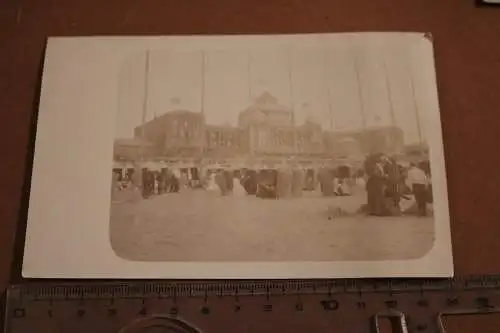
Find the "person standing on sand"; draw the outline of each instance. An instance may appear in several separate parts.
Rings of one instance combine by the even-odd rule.
[[[278,181],[278,188],[279,192],[278,194],[279,198],[288,198],[291,196],[292,192],[292,186],[293,176],[292,171],[289,165],[285,163],[279,168],[278,175],[279,173],[280,177]]]
[[[242,184],[246,191],[248,195],[254,195],[257,193],[258,181],[257,183],[258,174],[256,170],[250,169],[245,172],[244,177],[242,180]]]
[[[427,177],[425,173],[422,169],[418,168],[415,163],[411,163],[408,171],[407,180],[408,184],[412,190],[416,200],[418,208],[418,216],[427,216],[427,203],[428,199],[427,190]]]
[[[321,191],[323,196],[333,196],[334,194],[334,186],[332,176],[329,170],[324,166],[323,166],[319,169],[318,176],[319,181],[320,185],[320,189]]]
[[[390,206],[392,211],[393,209],[396,213],[400,212],[401,190],[401,175],[399,166],[394,158],[385,158],[384,163],[383,169],[386,176],[385,180],[386,184],[386,190],[385,197],[391,199],[387,202]]]
[[[142,177],[142,171],[139,165],[134,165],[134,171],[131,176],[131,180],[134,190],[140,190],[142,187],[143,180]]]
[[[114,199],[118,186],[118,177],[117,173],[113,171],[112,173],[111,190],[111,198]]]
[[[297,197],[303,196],[302,195],[302,193],[304,185],[304,175],[302,170],[299,165],[298,167],[296,164],[292,170],[292,196]]]
[[[206,186],[206,189],[209,191],[215,191],[219,188],[218,187],[215,180],[216,175],[215,172],[209,172],[208,176],[207,176],[208,178]]]
[[[240,175],[236,174],[233,175],[233,194],[236,196],[246,196],[247,194],[245,189],[241,183],[240,177],[243,177],[240,172]]]
[[[365,171],[368,176],[368,179],[366,183],[367,201],[367,214],[375,216],[386,216],[388,213],[384,201],[384,182],[385,184],[383,165],[382,166],[383,155],[370,155],[365,162]]]
[[[221,170],[217,172],[215,176],[215,181],[220,191],[221,196],[227,196],[229,192],[227,184],[227,178],[224,170]]]
[[[225,182],[228,195],[233,193],[233,189],[234,181],[233,183],[234,175],[234,170],[228,168],[223,171],[223,175],[225,179]]]

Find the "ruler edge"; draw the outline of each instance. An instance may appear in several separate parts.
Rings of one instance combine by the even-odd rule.
[[[150,286],[170,286],[174,288],[180,284],[186,286],[194,284],[201,287],[207,287],[194,297],[203,295],[207,298],[207,292],[212,296],[238,296],[234,294],[219,295],[215,289],[210,287],[225,285],[230,288],[243,284],[264,287],[272,285],[277,286],[303,285],[310,286],[322,283],[346,287],[349,283],[356,286],[372,286],[378,283],[383,284],[384,288],[365,290],[366,293],[398,293],[398,291],[411,293],[418,292],[422,293],[426,291],[448,292],[456,291],[500,289],[500,275],[480,275],[478,276],[459,276],[454,278],[434,279],[333,279],[311,280],[187,280],[54,280],[56,279],[31,281],[10,285],[5,291],[2,300],[2,333],[8,333],[9,323],[12,319],[10,314],[13,304],[12,300],[22,302],[24,298],[29,301],[35,300],[45,301],[52,300],[56,301],[57,297],[47,297],[38,299],[32,295],[25,294],[35,290],[59,288],[63,291],[74,291],[71,295],[66,294],[62,300],[72,301],[77,300],[94,299],[84,296],[85,291],[111,287],[125,288],[139,286],[145,287]],[[361,290],[338,290],[333,294],[352,294]],[[440,312],[437,318],[437,324],[442,326],[441,317],[449,314],[445,312]],[[152,294],[156,296],[162,296],[153,292],[148,295],[144,294],[140,298],[150,298]],[[256,296],[269,294],[260,290],[260,292],[248,294]],[[321,290],[312,294],[323,294],[326,290]],[[474,313],[484,313],[484,311],[475,309]],[[295,294],[304,294],[298,288]],[[310,294],[313,290],[309,289],[305,294]],[[495,308],[494,312],[500,312],[500,308]],[[111,294],[108,298],[113,298],[117,295]],[[400,285],[407,289],[401,289],[396,286]],[[119,295],[124,299],[133,298]],[[97,299],[106,299],[106,297],[97,297]],[[392,288],[395,281],[396,288]],[[246,296],[242,292],[241,296]],[[182,297],[187,295],[177,295]],[[409,289],[410,285],[414,288]],[[295,293],[286,293],[290,295]]]
[[[477,276],[458,276],[454,278],[430,279],[337,279],[289,280],[52,280],[38,280],[10,285],[7,289],[6,298],[9,299],[16,294],[20,297],[28,297],[34,294],[38,294],[40,298],[49,299],[62,298],[56,296],[64,293],[66,299],[75,299],[84,298],[91,293],[99,297],[109,293],[109,297],[122,297],[132,292],[144,296],[153,294],[180,297],[193,296],[232,296],[284,294],[336,294],[359,293],[382,293],[439,291],[461,289],[491,289],[500,288],[500,275],[479,275]],[[99,292],[101,288],[103,292]]]

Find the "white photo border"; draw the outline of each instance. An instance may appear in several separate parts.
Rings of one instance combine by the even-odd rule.
[[[157,37],[64,37],[50,38],[47,45],[37,129],[22,276],[26,278],[112,278],[213,279],[348,278],[405,277],[452,277],[453,270],[447,185],[432,41],[422,33],[366,33],[364,38],[395,38],[400,35],[414,40],[422,70],[416,73],[415,80],[424,88],[429,110],[422,116],[426,126],[425,134],[429,144],[435,206],[435,242],[433,248],[421,259],[386,261],[284,262],[150,262],[129,261],[116,255],[111,247],[109,231],[110,189],[114,133],[118,109],[118,77],[122,63],[134,54],[149,49],[162,49],[189,50],[194,49],[263,47],[267,45],[298,43],[302,46],[309,44],[314,45],[324,38],[349,38],[356,34],[337,34],[265,36]]]

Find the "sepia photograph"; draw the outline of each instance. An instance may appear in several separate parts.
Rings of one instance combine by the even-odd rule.
[[[348,43],[325,40],[314,47],[276,47],[264,49],[232,50],[202,50],[187,53],[149,49],[124,63],[120,78],[119,106],[114,150],[111,215],[111,244],[117,255],[130,260],[188,261],[311,261],[413,259],[425,255],[434,245],[434,225],[431,164],[428,156],[429,145],[421,115],[426,109],[413,78],[414,66],[410,51],[396,41],[355,46]],[[374,240],[373,234],[386,236]]]
[[[107,198],[107,216],[94,223],[102,232],[83,250],[86,264],[103,255],[95,245],[106,240],[106,245],[126,269],[95,268],[93,276],[185,277],[207,265],[229,265],[226,270],[209,269],[200,275],[208,277],[240,277],[231,264],[247,265],[246,273],[256,267],[252,263],[278,267],[274,272],[259,271],[251,277],[353,277],[395,275],[449,276],[453,274],[444,158],[431,37],[418,33],[355,33],[311,35],[151,38],[121,38],[121,46],[116,48],[119,59],[112,60],[112,45],[119,45],[120,38],[59,40],[59,52],[47,52],[54,59],[44,73],[44,82],[58,81],[60,86],[79,79],[78,99],[67,103],[87,112],[87,118],[79,116],[81,126],[94,131],[84,134],[75,127],[65,130],[80,132],[80,153],[87,157],[77,157],[99,173],[92,182],[99,178],[99,194],[86,185],[88,200],[78,202],[75,194],[69,207],[86,206],[86,213],[93,209],[89,202],[96,194],[100,198],[99,209],[104,209],[104,194]],[[155,273],[154,268],[172,263],[200,265],[177,273]],[[76,69],[71,77],[55,66],[63,58],[73,58]],[[316,263],[318,269],[300,275],[300,263]],[[34,172],[48,171],[35,163],[42,144],[37,137]],[[75,238],[79,230],[93,231],[88,223],[72,229]],[[84,165],[80,164],[73,169],[73,178],[82,176]],[[152,265],[149,273],[140,273],[137,265]],[[100,59],[101,77],[96,66],[87,65],[94,59]],[[62,95],[53,84],[50,100]],[[98,110],[111,114],[96,121]],[[96,133],[104,133],[106,140],[98,141]],[[33,225],[42,222],[28,221],[28,235]]]

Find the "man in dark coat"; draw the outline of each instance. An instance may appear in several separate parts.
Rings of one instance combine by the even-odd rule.
[[[230,193],[234,192],[233,191],[234,181],[233,183],[234,176],[234,172],[231,170],[224,170],[223,173],[225,179],[227,190]]]
[[[424,171],[429,181],[427,188],[427,202],[429,203],[433,203],[433,194],[432,190],[431,173],[430,163],[429,160],[423,160],[425,161],[421,161],[418,165],[418,167]]]
[[[151,171],[146,168],[143,168],[142,171],[143,175],[142,180],[143,178],[142,191],[142,195],[144,199],[148,198],[152,196],[154,191],[154,175]]]
[[[302,188],[306,191],[314,191],[316,186],[316,179],[315,170],[313,169],[306,169],[305,174],[305,181],[304,188]]]
[[[384,216],[388,214],[384,200],[384,189],[385,181],[384,172],[382,164],[382,154],[375,154],[373,155],[369,155],[365,161],[364,165],[366,174],[369,176],[366,184],[367,196],[367,212],[369,215],[380,216]]]
[[[158,186],[158,194],[163,194],[167,192],[168,176],[168,172],[167,168],[162,168],[159,175]]]
[[[228,190],[227,177],[225,174],[225,170],[220,170],[222,171],[217,172],[215,176],[215,182],[219,188],[221,195],[224,196],[228,195]]]
[[[323,196],[333,196],[335,192],[333,191],[335,191],[333,183],[333,178],[331,170],[328,169],[324,167],[323,167],[319,169],[318,176],[320,184],[321,190]]]
[[[400,213],[400,204],[402,193],[402,186],[401,186],[403,179],[400,171],[400,167],[393,158],[389,158],[385,160],[384,167],[384,172],[386,176],[386,186],[385,197],[393,199],[389,203],[392,209],[391,210],[398,214]]]
[[[258,184],[256,196],[260,198],[271,199],[277,199],[278,197],[277,187],[278,183],[278,171],[273,169],[263,169],[259,171],[258,178]]]
[[[248,195],[255,195],[257,191],[257,172],[254,170],[246,170],[243,177],[241,181],[242,185],[245,189]]]

